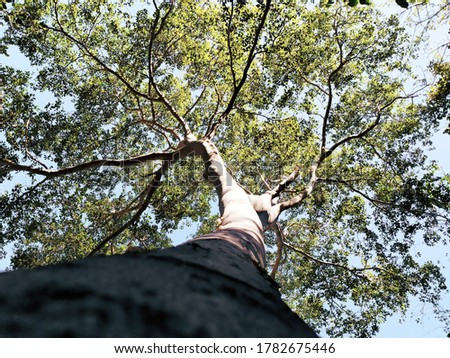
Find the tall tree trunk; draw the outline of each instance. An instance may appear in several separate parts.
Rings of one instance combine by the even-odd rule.
[[[251,196],[238,184],[227,170],[218,150],[211,141],[190,139],[181,144],[178,154],[182,157],[190,155],[201,155],[205,163],[205,177],[214,184],[218,195],[221,219],[221,224],[216,232],[193,239],[177,247],[152,252],[89,258],[80,261],[27,271],[17,271],[0,275],[0,336],[7,337],[59,337],[63,336],[72,337],[316,337],[315,333],[282,301],[276,283],[265,272],[265,254],[263,231],[267,224],[277,219],[270,211],[272,204],[267,196]]]
[[[315,333],[282,301],[276,283],[245,253],[237,246],[225,240],[205,239],[186,243],[177,247],[146,253],[130,253],[123,255],[89,257],[79,261],[31,270],[21,270],[0,274],[0,337],[315,337]]]

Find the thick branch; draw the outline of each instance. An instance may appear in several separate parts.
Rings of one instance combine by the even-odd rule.
[[[106,237],[92,250],[88,256],[92,256],[104,247],[109,242],[117,237],[129,227],[138,221],[143,212],[147,209],[153,194],[161,182],[162,177],[170,166],[172,164],[177,161],[190,155],[200,155],[204,158],[209,158],[210,156],[202,142],[196,141],[189,142],[188,139],[185,141],[180,143],[178,152],[167,154],[171,157],[164,161],[160,169],[154,173],[152,181],[145,191],[145,200],[140,199],[138,209],[131,219],[124,224],[111,234]]]
[[[296,180],[300,173],[300,167],[297,166],[292,173],[280,182],[276,187],[269,191],[268,192],[273,198],[277,197],[291,184]]]
[[[7,158],[0,158],[0,163],[6,166],[11,171],[21,171],[44,176],[51,178],[58,177],[86,170],[94,169],[102,166],[127,167],[137,165],[148,161],[159,160],[170,160],[174,153],[155,152],[153,153],[143,155],[121,160],[113,159],[105,159],[95,160],[70,167],[54,170],[34,168],[35,167],[15,163]]]

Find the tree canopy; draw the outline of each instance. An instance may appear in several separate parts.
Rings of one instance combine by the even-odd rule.
[[[4,126],[1,137],[0,180],[16,186],[0,194],[1,245],[13,244],[12,268],[28,268],[81,258],[96,250],[106,254],[124,252],[130,244],[155,249],[172,245],[168,234],[185,223],[200,222],[199,233],[209,233],[218,227],[213,188],[204,178],[202,157],[175,157],[191,138],[211,140],[219,150],[231,175],[250,194],[268,193],[276,213],[266,221],[266,244],[269,249],[269,268],[279,283],[287,303],[314,328],[331,336],[373,336],[387,316],[407,310],[412,295],[434,306],[438,316],[445,320],[449,313],[440,311],[440,295],[448,289],[438,264],[422,259],[414,247],[419,240],[430,246],[448,244],[449,230],[450,176],[439,171],[438,164],[427,160],[425,151],[441,122],[448,119],[448,63],[434,66],[442,78],[430,92],[428,102],[421,99],[428,89],[410,66],[421,45],[401,24],[396,16],[385,17],[373,6],[349,6],[343,2],[312,7],[294,0],[245,2],[181,1],[117,1],[33,1],[7,8],[7,29],[0,45],[5,55],[11,46],[17,46],[33,67],[28,71],[4,67]],[[41,104],[42,93],[53,95],[48,104]]]

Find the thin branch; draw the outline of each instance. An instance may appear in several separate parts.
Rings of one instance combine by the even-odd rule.
[[[236,90],[237,86],[236,74],[234,70],[233,55],[232,49],[231,46],[231,27],[234,14],[234,2],[232,2],[231,7],[231,12],[227,27],[227,45],[229,56],[229,60],[230,64],[229,64],[233,82],[233,89]]]
[[[177,132],[175,128],[168,127],[164,126],[157,121],[156,118],[156,114],[155,109],[153,103],[150,103],[150,106],[153,120],[150,123],[155,126],[161,129],[162,130],[167,132],[173,135],[179,143],[181,141],[181,137],[180,136]]]
[[[106,65],[100,58],[90,51],[88,47],[81,41],[77,39],[64,30],[64,29],[60,23],[56,6],[56,1],[55,3],[55,9],[56,21],[59,27],[60,28],[56,28],[42,23],[40,25],[45,28],[49,30],[57,32],[62,34],[66,37],[71,41],[76,44],[79,49],[83,51],[92,59],[106,71],[116,77],[121,82],[133,93],[137,95],[147,99],[151,101],[162,101],[158,98],[153,98],[144,93],[139,91],[133,86],[119,73]]]
[[[340,268],[348,271],[358,277],[368,279],[366,276],[361,275],[361,272],[366,271],[384,271],[384,269],[377,267],[368,267],[358,268],[350,267],[346,265],[340,263],[321,260],[313,256],[312,255],[288,242],[284,241],[284,245],[290,249],[304,256],[310,260],[318,264],[322,265],[326,265]]]
[[[304,75],[301,73],[299,73],[300,78],[307,83],[312,86],[315,87],[321,92],[325,95],[328,96],[331,94],[321,86],[318,84],[310,80]]]
[[[396,97],[387,103],[382,107],[377,109],[377,116],[374,122],[370,124],[367,128],[356,134],[345,137],[337,142],[327,150],[322,146],[321,151],[319,158],[310,168],[310,179],[306,187],[296,196],[279,204],[280,206],[280,212],[297,205],[309,196],[317,183],[317,171],[326,158],[327,158],[340,146],[354,139],[361,138],[374,129],[381,121],[381,114],[383,110],[391,106],[396,100],[408,98],[410,97]],[[296,172],[294,171],[286,182],[285,185],[279,188],[277,187],[278,191],[283,190],[291,183],[295,180],[296,176],[295,177]],[[326,129],[326,115],[323,124],[323,129]],[[322,135],[322,145],[324,144],[324,140],[327,137]]]
[[[172,147],[171,143],[166,134],[169,133],[176,138],[177,141],[180,142],[181,138],[174,128],[168,127],[163,125],[157,121],[156,115],[153,102],[150,102],[150,106],[152,118],[152,120],[145,119],[147,116],[145,115],[141,105],[139,97],[136,98],[138,104],[138,108],[128,108],[124,106],[125,109],[129,111],[134,111],[138,112],[141,119],[128,125],[131,126],[137,124],[143,124],[155,131],[164,136],[170,148]]]
[[[121,217],[126,214],[132,211],[137,210],[142,206],[145,199],[145,195],[147,191],[147,187],[146,189],[141,192],[141,193],[128,203],[124,208],[110,213],[109,217],[113,217],[116,218]],[[133,206],[133,205],[137,200],[138,202],[137,204]]]
[[[216,93],[217,99],[215,109],[213,113],[209,118],[207,122],[208,123],[206,132],[204,136],[206,139],[207,134],[208,134],[212,127],[213,121],[219,111],[219,108],[222,101],[222,98],[220,92],[218,91],[216,86],[214,86],[214,89]]]
[[[3,215],[11,206],[11,205],[16,203],[20,200],[26,196],[27,196],[33,192],[40,186],[44,184],[48,179],[49,178],[45,178],[39,182],[32,187],[28,190],[23,193],[19,196],[18,196],[16,200],[14,200],[11,204],[7,206],[2,210],[0,214]]]
[[[154,90],[163,104],[181,126],[184,132],[185,138],[193,134],[184,118],[178,113],[170,102],[162,93],[160,89],[155,80],[154,74],[153,61],[152,50],[153,52],[153,45],[156,38],[161,32],[164,26],[166,21],[170,14],[174,6],[170,6],[168,11],[164,15],[160,22],[160,11],[155,1],[154,0],[154,5],[156,9],[154,21],[151,28],[151,32],[149,42],[147,47],[148,67],[148,75],[151,86]],[[159,28],[158,25],[159,21],[160,23]],[[148,90],[150,92],[150,86]]]
[[[269,184],[265,179],[263,175],[263,174],[260,173],[260,177],[264,185],[269,192],[273,191],[272,190],[272,189]]]
[[[213,124],[205,136],[208,140],[213,138],[217,129],[220,125],[225,119],[232,110],[235,102],[238,96],[240,91],[244,85],[247,79],[250,68],[255,58],[256,54],[256,49],[270,9],[271,5],[271,0],[267,0],[262,17],[254,36],[252,46],[248,55],[246,63],[241,79],[238,84],[234,90],[230,100],[226,108],[219,118],[218,121]]]
[[[32,160],[33,161],[42,166],[43,168],[48,169],[48,167],[42,162],[32,153],[30,151],[28,148],[29,146],[29,135],[28,137],[29,129],[29,124],[31,120],[31,118],[30,118],[26,121],[25,126],[26,131],[25,138],[25,150],[26,156]]]
[[[423,20],[420,20],[416,22],[416,26],[426,23],[424,26],[429,26],[430,23],[442,12],[446,11],[450,7],[450,3],[447,2],[442,5],[437,5],[439,6],[438,10],[434,12],[431,14],[428,13]],[[419,4],[414,4],[414,7],[418,10],[419,6],[423,6],[423,3],[417,3]],[[419,16],[420,18],[419,10],[418,12],[417,10]],[[430,7],[426,8],[429,9],[429,8]]]
[[[337,179],[329,178],[318,178],[318,181],[328,183],[335,183],[342,184],[346,186],[353,191],[372,203],[376,206],[379,207],[378,205],[380,204],[382,205],[393,206],[396,204],[393,202],[388,202],[380,200],[373,198],[361,191],[357,189],[346,180]],[[357,180],[352,180],[355,181]]]
[[[183,115],[183,117],[185,117],[196,107],[203,96],[205,92],[207,87],[205,85],[203,89],[201,92],[194,102],[190,107]]]
[[[382,111],[387,108],[388,108],[398,100],[412,98],[411,96],[398,96],[393,99],[381,107],[377,108],[376,113],[376,119],[365,129],[356,134],[352,134],[341,139],[334,144],[325,152],[324,159],[331,155],[337,148],[350,141],[354,139],[358,139],[363,137],[371,131],[380,124]]]
[[[142,214],[147,208],[150,202],[152,196],[156,189],[159,185],[162,177],[165,172],[169,167],[170,163],[169,161],[164,161],[160,169],[156,172],[154,177],[151,183],[147,188],[145,198],[136,213],[124,224],[111,234],[106,237],[87,255],[92,256],[102,249],[105,245],[116,238],[128,228],[139,220]]]
[[[372,150],[376,157],[378,157],[384,164],[385,162],[385,160],[374,144],[370,142],[367,138],[361,137],[362,141],[368,144]]]

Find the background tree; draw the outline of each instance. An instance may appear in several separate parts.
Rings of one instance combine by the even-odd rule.
[[[74,4],[44,1],[15,5],[8,13],[8,26],[1,48],[17,45],[34,67],[30,72],[5,67],[5,133],[1,146],[1,180],[12,180],[19,171],[31,178],[30,186],[17,185],[1,197],[2,244],[15,243],[11,266],[28,268],[80,258],[96,252],[121,253],[131,244],[153,249],[171,245],[167,235],[185,222],[201,221],[200,234],[218,229],[214,236],[236,229],[248,234],[255,260],[264,267],[264,240],[268,248],[268,270],[277,279],[290,306],[317,329],[331,336],[369,336],[376,333],[381,322],[394,312],[407,310],[411,294],[439,308],[440,294],[447,286],[438,266],[430,261],[420,264],[412,249],[419,236],[428,246],[447,242],[449,230],[449,176],[438,175],[436,164],[428,162],[423,150],[442,119],[441,115],[428,116],[419,96],[426,90],[410,68],[409,61],[417,55],[417,44],[394,17],[386,18],[370,6],[350,8],[341,4],[310,9],[294,1],[240,2],[203,2],[189,1],[136,4],[132,1],[86,1]],[[50,91],[56,99],[45,106],[37,106],[36,93]],[[219,215],[213,215],[214,193],[211,183],[216,187]]]

